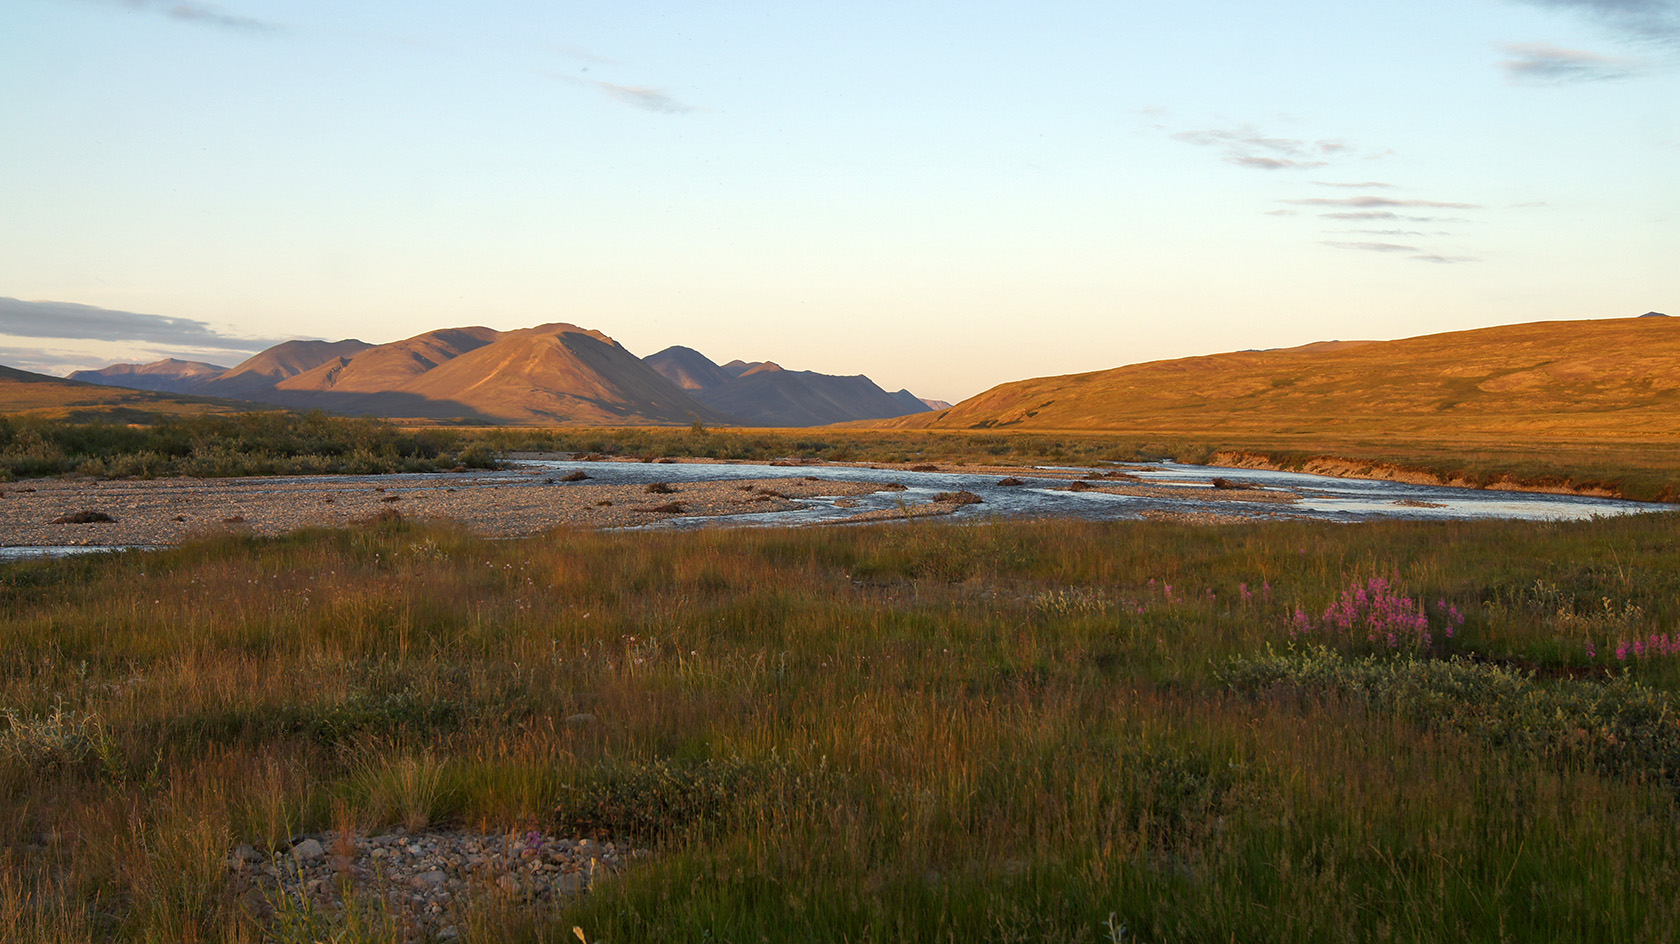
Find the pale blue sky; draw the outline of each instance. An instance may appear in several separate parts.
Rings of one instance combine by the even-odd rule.
[[[439,326],[569,321],[609,333],[637,355],[684,343],[718,360],[772,358],[789,367],[869,375],[886,387],[956,400],[1007,380],[1169,357],[1334,338],[1388,338],[1522,321],[1680,312],[1680,3],[1675,0],[1418,0],[1414,2],[945,3],[387,2],[108,0],[7,0],[0,8],[0,364],[53,371],[171,355],[234,364],[255,344],[296,336],[390,341]]]

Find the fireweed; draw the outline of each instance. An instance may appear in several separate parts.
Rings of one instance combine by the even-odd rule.
[[[1617,661],[1625,663],[1631,659],[1643,659],[1680,654],[1680,633],[1671,633],[1659,634],[1654,632],[1643,638],[1639,638],[1618,640],[1614,653]],[[1596,659],[1597,654],[1594,643],[1589,639],[1585,644],[1585,655],[1590,660]]]
[[[1363,583],[1355,582],[1344,589],[1316,621],[1300,606],[1295,607],[1288,626],[1289,639],[1294,642],[1304,636],[1318,636],[1341,641],[1361,641],[1391,650],[1428,650],[1434,642],[1430,616],[1421,602],[1400,593],[1387,578],[1373,577]],[[1455,606],[1439,599],[1436,606],[1437,619],[1444,638],[1451,639],[1464,622],[1464,614]]]

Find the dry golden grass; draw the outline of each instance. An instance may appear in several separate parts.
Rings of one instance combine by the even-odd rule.
[[[1110,435],[1264,454],[1285,465],[1324,455],[1420,470],[1481,485],[1504,476],[1517,483],[1596,487],[1640,498],[1675,497],[1680,475],[1680,320],[1661,317],[1510,325],[1386,342],[1222,354],[1132,365],[1097,372],[1006,383],[947,410],[873,424],[884,428]]]

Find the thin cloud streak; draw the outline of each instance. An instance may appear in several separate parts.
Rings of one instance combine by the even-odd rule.
[[[1402,252],[1415,253],[1421,252],[1419,247],[1399,244],[1378,242],[1364,242],[1322,241],[1322,245],[1328,246],[1333,248],[1382,253],[1398,253]]]
[[[618,84],[600,80],[588,79],[542,69],[541,74],[572,84],[596,89],[619,103],[655,113],[672,115],[689,113],[702,110],[700,108],[677,100],[662,89],[646,86]]]
[[[663,114],[680,114],[695,111],[695,107],[678,101],[660,89],[644,86],[623,85],[596,80],[593,84],[614,100],[645,110]]]
[[[164,0],[89,0],[101,5],[121,7],[137,11],[156,14],[179,21],[238,31],[261,33],[275,33],[284,29],[279,23],[226,12],[217,5],[197,2],[168,2]]]
[[[1336,207],[1344,207],[1352,209],[1406,208],[1483,209],[1482,205],[1466,203],[1392,198],[1369,195],[1344,198],[1304,198],[1279,201],[1293,205]]]
[[[1562,48],[1543,43],[1504,44],[1501,48],[1510,58],[1501,61],[1499,65],[1513,81],[1549,84],[1573,82],[1613,80],[1627,78],[1634,74],[1626,61],[1589,52]]]
[[[1383,221],[1425,223],[1454,223],[1467,222],[1464,218],[1452,217],[1415,216],[1400,214],[1389,211],[1357,211],[1353,212],[1333,212],[1317,214],[1322,219],[1346,221]]]
[[[1217,148],[1223,151],[1223,160],[1234,165],[1264,170],[1309,169],[1327,166],[1330,162],[1325,158],[1345,152],[1350,148],[1345,142],[1330,140],[1313,141],[1267,136],[1248,126],[1234,129],[1214,129],[1178,132],[1170,135],[1172,139],[1192,145]]]
[[[212,329],[204,321],[108,309],[68,302],[19,300],[0,296],[0,335],[46,339],[118,341],[192,347],[209,350],[253,353],[278,343],[278,339],[245,338],[226,335]]]

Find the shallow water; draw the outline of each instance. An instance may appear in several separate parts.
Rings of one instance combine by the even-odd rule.
[[[907,489],[855,497],[857,507],[837,508],[831,500],[809,499],[802,510],[721,518],[671,518],[646,527],[744,526],[798,524],[839,520],[862,512],[926,503],[938,492],[966,490],[981,496],[983,503],[960,507],[950,518],[969,518],[1000,515],[1115,520],[1136,519],[1144,512],[1209,513],[1273,520],[1281,518],[1351,521],[1382,519],[1461,519],[1564,520],[1674,510],[1672,505],[1552,494],[1507,492],[1331,477],[1298,473],[1188,465],[1167,462],[1118,466],[1148,484],[1210,489],[1213,477],[1302,496],[1294,503],[1201,500],[1067,491],[1068,478],[1015,473],[1023,486],[999,486],[1005,475],[953,471],[925,472],[849,467],[639,463],[526,460],[516,466],[560,473],[584,469],[596,483],[635,483],[776,477],[898,482]],[[1042,467],[1041,471],[1090,472],[1083,468]]]
[[[0,563],[24,560],[47,558],[57,558],[100,553],[112,553],[130,550],[148,549],[141,547],[117,546],[82,546],[57,545],[53,546],[22,546],[0,547]]]
[[[1209,490],[1209,500],[1067,491],[1070,478],[1016,470],[1022,486],[1000,486],[1003,474],[956,471],[920,472],[862,467],[596,461],[518,460],[507,470],[449,476],[451,487],[488,488],[510,485],[530,486],[537,474],[551,473],[553,489],[569,487],[557,478],[573,470],[585,470],[593,484],[645,485],[649,483],[778,478],[900,483],[905,490],[853,496],[851,507],[838,507],[835,498],[800,499],[796,510],[723,516],[669,517],[641,528],[785,526],[839,521],[861,513],[927,504],[937,493],[964,490],[980,495],[982,503],[960,507],[947,517],[966,521],[993,516],[1059,517],[1092,520],[1139,519],[1145,512],[1206,513],[1263,520],[1296,519],[1347,521],[1386,519],[1436,520],[1445,519],[1562,520],[1676,510],[1674,505],[1551,494],[1495,491],[1340,478],[1299,473],[1159,463],[1116,464],[1145,484]],[[1211,498],[1213,477],[1301,496],[1293,503],[1235,501]],[[436,475],[398,474],[383,476],[281,477],[274,482],[387,484],[400,488],[436,483]],[[28,546],[0,548],[0,562],[135,549],[122,547]],[[1042,467],[1039,472],[1090,473],[1088,468]]]

